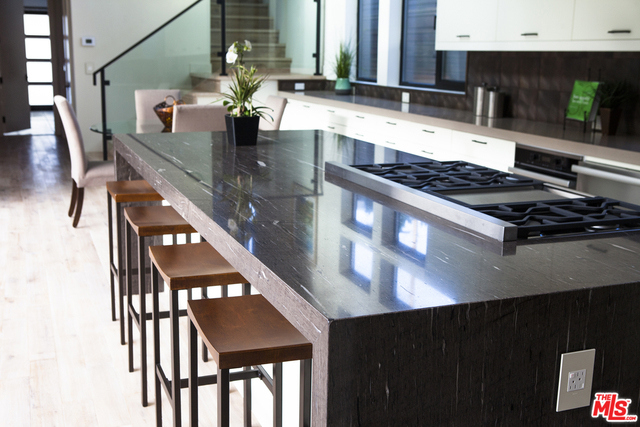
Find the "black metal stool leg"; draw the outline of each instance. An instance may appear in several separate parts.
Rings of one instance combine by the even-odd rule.
[[[302,427],[310,427],[311,413],[311,387],[312,359],[308,359],[300,361],[300,421],[299,425]]]
[[[112,197],[107,190],[108,218],[108,231],[109,235],[108,239],[109,243],[109,259],[110,281],[110,289],[111,309],[112,321],[116,321],[115,294],[114,262],[113,229],[112,199]]]
[[[208,362],[208,350],[203,340],[202,349],[202,358],[203,362]],[[208,292],[207,287],[203,287],[205,288],[201,288],[201,298],[204,299],[208,299]]]
[[[125,273],[129,275],[130,265],[126,267],[122,252],[120,249],[123,238],[122,227],[128,227],[127,223],[122,224],[122,207],[120,203],[116,203],[116,230],[118,250],[118,267],[117,271],[118,277],[118,299],[120,318],[120,331],[121,345],[126,345],[125,336],[125,315],[123,294],[123,290],[126,289],[126,284],[129,283],[131,276],[126,276],[130,278],[125,280]],[[124,243],[125,253],[127,249],[127,240]]]
[[[128,352],[128,356],[129,372],[133,372],[133,341],[132,337],[133,333],[133,327],[132,323],[133,321],[130,307],[132,307],[132,294],[131,255],[132,250],[131,245],[131,228],[128,223],[125,225],[126,229],[125,235],[126,255],[126,265],[127,309],[127,330]]]
[[[274,363],[273,366],[273,384],[272,388],[273,396],[273,427],[282,427],[282,415],[283,417],[282,408],[282,370],[283,368],[282,363]]]
[[[169,291],[170,303],[170,324],[171,346],[171,398],[173,402],[173,427],[179,427],[181,424],[181,394],[180,396],[181,385],[179,343],[179,320],[178,291]]]
[[[230,399],[229,393],[230,377],[229,369],[222,369],[218,368],[217,373],[217,421],[217,427],[229,427],[230,419],[229,399]]]
[[[142,406],[144,407],[148,406],[147,379],[147,351],[146,328],[147,313],[146,308],[146,295],[145,264],[144,237],[138,237],[138,270],[139,296],[140,300],[139,305],[139,321],[140,343],[141,349],[140,353],[141,361],[141,380]]]
[[[189,427],[198,427],[198,376],[197,345],[198,335],[197,330],[189,318],[189,383]]]
[[[155,391],[156,427],[161,427],[162,423],[162,411],[161,388],[160,378],[156,371],[158,366],[160,365],[160,347],[159,318],[159,276],[158,271],[154,263],[152,263],[152,312],[154,341],[154,358],[153,371]]]

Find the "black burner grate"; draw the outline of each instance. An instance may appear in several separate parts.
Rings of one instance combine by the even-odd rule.
[[[461,161],[450,161],[440,162],[432,160],[418,163],[396,163],[361,165],[353,165],[352,167],[422,191],[461,190],[476,188],[499,187],[514,187],[531,186],[542,187],[542,182],[533,179],[512,174]]]
[[[525,202],[478,206],[473,208],[477,211],[511,223],[518,226],[518,237],[528,237],[561,233],[582,232],[589,232],[605,230],[630,229],[640,227],[640,207],[622,202],[601,197],[592,197],[577,199],[568,199],[533,203]]]
[[[472,206],[447,196],[455,190],[465,190],[471,193],[475,190],[492,189],[515,189],[519,187],[530,187],[534,189],[544,189],[544,182],[508,173],[461,161],[453,161],[439,162],[432,159],[423,162],[352,165],[352,167],[429,194],[435,195],[465,206],[476,211],[512,224],[518,226],[518,238],[524,238],[563,234],[584,234],[588,232],[640,229],[640,206],[601,197],[586,197],[553,199],[541,201],[511,202],[496,204],[476,204]]]

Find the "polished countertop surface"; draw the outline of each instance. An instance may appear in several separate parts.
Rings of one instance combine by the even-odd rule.
[[[607,136],[599,132],[583,132],[581,123],[569,121],[565,131],[561,124],[538,122],[523,119],[507,118],[490,119],[476,116],[470,111],[408,103],[404,104],[396,101],[357,95],[338,95],[330,91],[309,91],[307,92],[279,92],[283,96],[302,101],[315,102],[338,107],[358,109],[364,109],[373,114],[388,114],[394,118],[420,122],[494,137],[509,139],[523,145],[529,145],[581,155],[600,157],[621,162],[628,162],[635,165],[640,165],[640,137],[624,135]]]
[[[226,232],[224,241],[211,242],[214,247],[227,246],[234,239],[260,263],[230,261],[240,272],[257,266],[268,269],[329,320],[464,303],[479,302],[640,281],[640,233],[573,241],[523,242],[507,246],[410,207],[379,196],[367,189],[325,177],[324,167],[326,160],[348,164],[415,160],[415,156],[323,131],[262,131],[256,147],[234,147],[227,145],[225,133],[196,133],[115,135],[115,145],[117,152],[143,160],[153,171],[150,177],[160,178],[188,199],[190,212],[206,218],[211,227],[218,227]]]

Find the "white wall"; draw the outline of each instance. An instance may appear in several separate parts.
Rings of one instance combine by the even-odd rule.
[[[341,42],[349,42],[354,49],[357,42],[357,0],[326,0],[324,3],[324,49],[323,74],[329,79],[334,79],[336,78],[333,68],[337,51]]]
[[[93,70],[99,68],[194,2],[194,0],[70,0],[71,10],[72,50],[72,69],[75,85],[75,108],[85,141],[87,152],[98,152],[102,150],[100,136],[89,131],[90,126],[101,121],[100,98],[100,87],[93,85],[92,75],[85,72],[85,65],[93,63]],[[85,47],[80,45],[82,36],[94,36],[96,41],[96,47]]]

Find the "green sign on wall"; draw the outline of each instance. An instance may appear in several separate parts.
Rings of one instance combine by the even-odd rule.
[[[593,82],[576,80],[570,98],[566,114],[566,118],[581,121],[594,121],[596,115],[599,101],[598,100],[598,90],[599,82]]]

